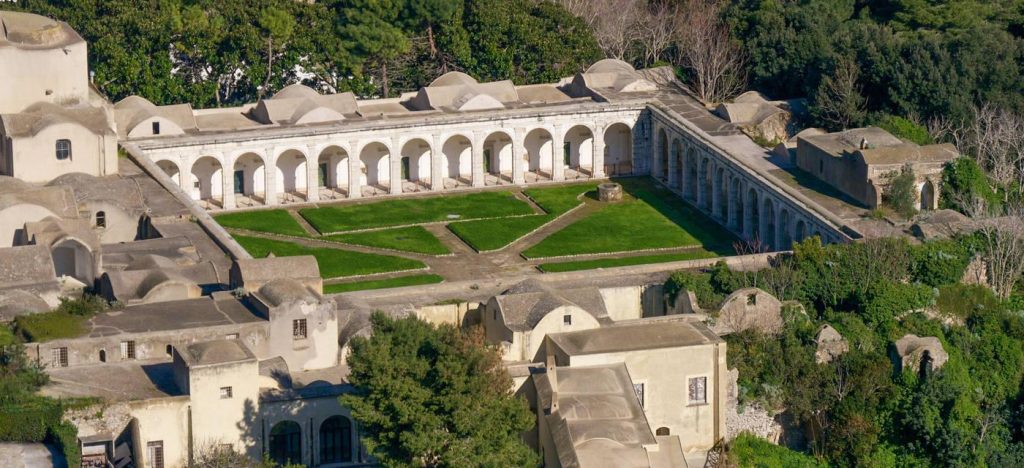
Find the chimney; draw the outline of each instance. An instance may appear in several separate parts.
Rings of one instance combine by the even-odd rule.
[[[869,143],[867,139],[866,138],[862,138],[859,145],[861,150],[868,149]]]
[[[558,390],[557,367],[555,363],[554,355],[549,352],[547,355],[545,364],[547,376],[552,391],[550,413],[556,413],[559,408],[559,394]]]

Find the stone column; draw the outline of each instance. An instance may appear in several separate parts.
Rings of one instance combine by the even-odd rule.
[[[273,147],[266,147],[264,154],[265,182],[265,205],[275,205],[279,204],[278,197],[278,193],[276,183],[277,161],[277,155]]]
[[[512,170],[513,174],[512,179],[513,184],[520,185],[524,183],[524,165],[523,156],[525,151],[524,146],[525,131],[521,128],[514,128],[512,134]]]
[[[707,194],[707,172],[710,168],[706,167],[711,163],[703,163],[703,154],[698,154],[697,171],[697,197],[696,195],[697,206],[707,212],[708,205]]]
[[[484,157],[484,139],[487,137],[478,131],[472,133],[471,150],[472,187],[482,187],[485,185],[484,166],[483,155]]]
[[[233,158],[227,157],[222,153],[218,159],[222,162],[222,204],[224,209],[232,209],[236,207],[234,187],[234,165]]]
[[[552,130],[555,132],[552,135],[552,179],[555,181],[563,181],[565,178],[564,173],[565,169],[564,158],[564,136],[563,129],[559,127]]]
[[[352,151],[348,159],[349,167],[348,175],[349,177],[349,183],[348,194],[349,198],[361,198],[362,194],[360,160],[360,152],[362,148],[357,140],[352,140],[349,145]]]
[[[682,162],[677,151],[675,146],[666,142],[666,152],[668,156],[668,165],[666,179],[670,187],[683,190],[684,186],[683,180],[679,180],[679,164]],[[660,150],[656,141],[655,146],[655,154],[654,161],[658,161],[660,158]],[[685,180],[685,177],[681,178]]]
[[[717,175],[717,164],[710,164],[711,187],[711,193],[710,208],[713,219],[721,219],[719,207],[720,207],[720,190],[719,181]]]
[[[314,202],[319,201],[320,197],[319,172],[319,158],[314,145],[308,145],[306,156],[307,198],[307,202]]]
[[[390,170],[390,194],[401,194],[403,182],[401,175],[401,165],[402,155],[400,154],[399,137],[393,137],[388,149]],[[395,154],[394,148],[399,148],[399,154]]]
[[[443,154],[442,151],[442,147],[443,143],[439,134],[432,135],[432,144],[430,157],[431,173],[431,191],[441,191],[444,187],[444,177],[442,163]]]
[[[723,177],[726,188],[725,194],[726,194],[724,202],[726,203],[726,224],[729,229],[735,232],[737,224],[734,207],[735,203],[735,196],[732,192],[733,182],[732,177],[729,173],[725,173]]]
[[[605,131],[607,126],[599,126],[594,130],[593,141],[592,172],[592,178],[605,178],[604,165],[604,153],[606,145],[604,140],[605,136]]]

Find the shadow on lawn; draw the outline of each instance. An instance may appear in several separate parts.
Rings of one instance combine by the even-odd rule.
[[[611,180],[622,185],[624,193],[629,197],[643,201],[678,226],[692,235],[701,243],[704,249],[722,255],[735,255],[734,243],[738,238],[707,215],[701,212],[685,200],[669,190],[660,186],[651,178],[647,176],[640,177],[612,178]],[[596,199],[596,192],[586,194]]]

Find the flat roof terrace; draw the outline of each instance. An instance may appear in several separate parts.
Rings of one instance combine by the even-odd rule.
[[[200,298],[132,306],[119,310],[102,313],[92,318],[87,325],[89,332],[82,336],[95,338],[127,333],[142,333],[252,323],[264,321],[241,302],[229,293],[216,293],[211,296],[205,296]]]

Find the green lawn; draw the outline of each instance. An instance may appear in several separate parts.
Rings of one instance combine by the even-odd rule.
[[[500,191],[498,192],[482,192],[464,195],[441,195],[427,198],[399,199],[351,205],[319,207],[300,210],[300,214],[321,233],[340,232],[361,229],[436,222],[458,219],[492,218],[519,215],[527,215],[534,213],[528,204],[516,198],[511,192]]]
[[[417,269],[426,267],[422,262],[398,257],[363,253],[331,248],[310,248],[289,242],[242,236],[234,236],[237,241],[252,255],[257,258],[263,258],[272,252],[276,256],[313,255],[317,260],[322,278],[331,278],[389,272]]]
[[[214,216],[215,220],[225,228],[233,228],[295,236],[310,236],[285,209],[273,209],[275,210],[251,211],[222,214]]]
[[[587,270],[591,269],[661,263],[719,257],[721,254],[701,249],[681,253],[646,255],[621,258],[602,259],[583,261],[552,263],[546,263],[539,265],[540,270],[546,273]]]
[[[524,192],[549,214],[544,215],[499,219],[492,219],[452,223],[447,228],[478,251],[490,251],[502,248],[549,222],[580,204],[579,195],[596,189],[597,183],[585,183],[557,187],[530,189]]]
[[[18,334],[22,336],[27,342],[42,342],[57,339],[78,337],[87,332],[86,322],[91,317],[70,314],[64,311],[52,311],[19,316],[15,318],[14,327]]]
[[[324,285],[324,293],[329,294],[340,293],[363,290],[381,289],[408,286],[440,283],[444,280],[441,276],[430,274],[420,274],[387,279],[362,281],[347,283]]]
[[[352,244],[434,255],[442,255],[449,254],[450,250],[436,237],[420,225],[407,227],[375,231],[370,231],[326,236],[325,239]]]
[[[622,203],[609,205],[553,234],[523,253],[527,258],[539,258],[557,256],[616,252],[701,245],[707,248],[718,248],[731,243],[734,237],[707,217],[682,202],[672,193],[657,187],[648,179],[622,181],[627,196]]]

